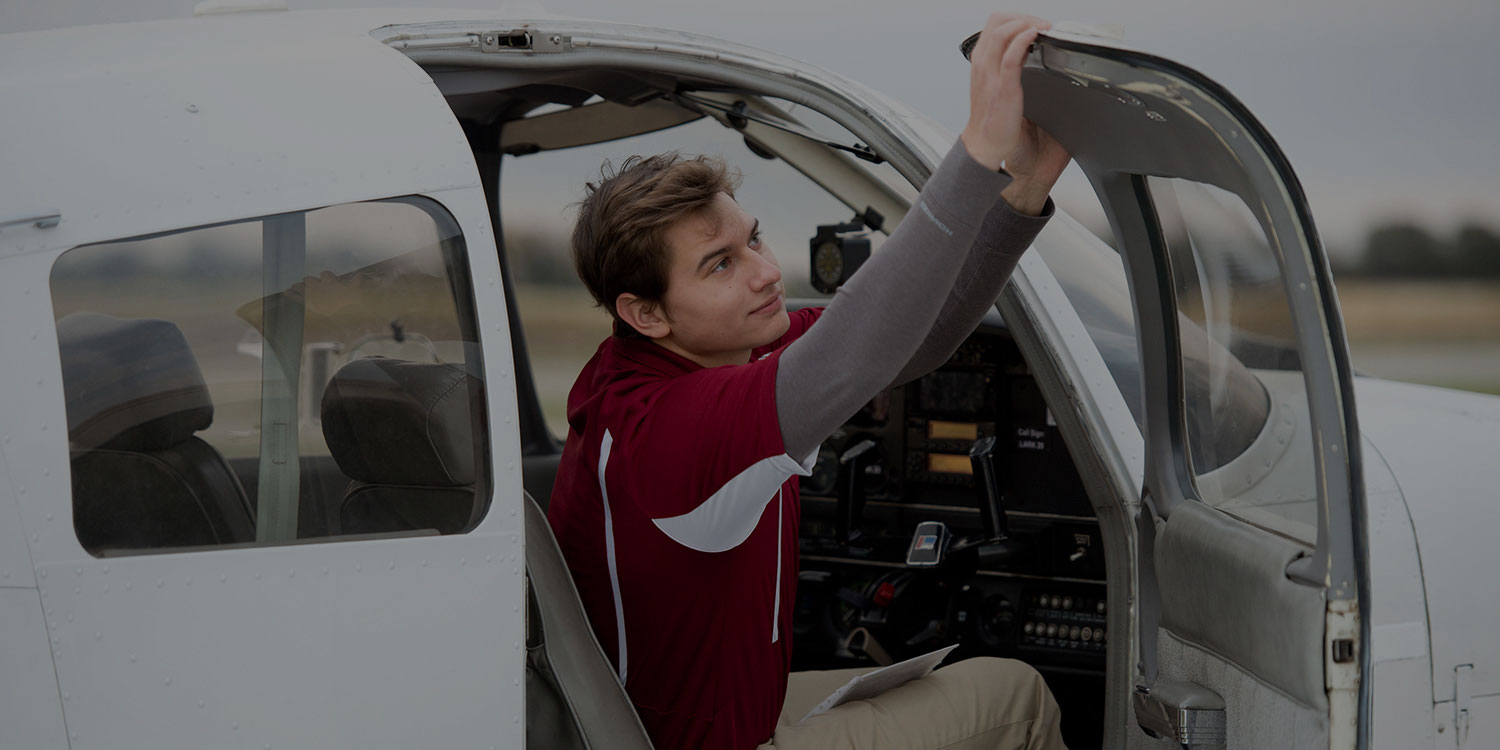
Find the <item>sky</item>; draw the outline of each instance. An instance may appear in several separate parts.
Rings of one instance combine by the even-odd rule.
[[[1408,219],[1445,233],[1470,220],[1500,228],[1500,89],[1493,77],[1500,68],[1500,3],[1495,0],[1328,0],[1241,0],[1010,0],[1002,4],[960,0],[829,2],[818,0],[761,0],[734,2],[663,0],[551,0],[542,4],[553,13],[674,28],[730,39],[819,65],[878,89],[922,111],[957,133],[967,114],[966,64],[955,49],[994,10],[1027,12],[1057,21],[1122,25],[1126,44],[1177,60],[1223,84],[1256,114],[1293,163],[1332,254],[1360,246],[1370,225]],[[195,0],[0,0],[0,32],[191,15]],[[288,0],[292,8],[412,5],[411,0]],[[497,0],[439,0],[435,5],[495,11]]]

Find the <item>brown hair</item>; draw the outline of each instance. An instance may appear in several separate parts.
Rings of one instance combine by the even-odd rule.
[[[667,289],[668,261],[664,234],[673,223],[708,207],[720,191],[732,196],[741,176],[727,168],[722,160],[704,156],[685,158],[674,152],[645,158],[633,155],[613,171],[608,161],[602,166],[600,183],[588,183],[585,197],[578,205],[578,215],[572,235],[572,251],[575,270],[598,304],[614,317],[616,335],[639,335],[617,315],[615,301],[621,293],[631,293],[652,304],[659,304]]]

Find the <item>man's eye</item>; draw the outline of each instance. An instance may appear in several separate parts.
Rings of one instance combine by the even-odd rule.
[[[725,270],[729,267],[730,259],[726,257],[721,259],[712,267],[711,272],[716,272]]]
[[[751,235],[750,239],[749,244],[752,248],[757,247],[761,244],[762,240],[761,234],[757,231]]]

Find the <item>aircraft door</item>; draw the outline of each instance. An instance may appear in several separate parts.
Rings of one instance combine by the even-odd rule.
[[[1068,145],[1101,200],[1125,262],[1138,330],[1146,459],[1142,511],[1137,521],[1137,659],[1132,711],[1142,731],[1127,730],[1130,747],[1154,747],[1160,742],[1197,747],[1365,747],[1368,740],[1368,628],[1361,608],[1368,599],[1364,557],[1363,494],[1347,350],[1327,263],[1296,178],[1270,136],[1232,96],[1202,75],[1165,59],[1049,37],[1035,47],[1026,68],[1027,115]]]

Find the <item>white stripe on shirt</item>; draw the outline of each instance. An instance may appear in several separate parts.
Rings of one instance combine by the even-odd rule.
[[[787,454],[776,455],[755,462],[727,482],[695,508],[687,513],[669,518],[653,519],[658,528],[679,544],[701,552],[716,553],[733,549],[745,541],[753,531],[772,495],[793,474],[808,476],[816,459],[816,451],[800,463]]]
[[[779,611],[781,580],[782,546],[783,542],[783,524],[784,502],[782,490],[778,489],[777,500],[778,504],[778,517],[777,521],[778,535],[778,543],[776,553],[776,573],[773,583],[775,587],[775,596],[773,608],[772,627],[772,635],[771,642],[776,643],[779,639]]]
[[[601,442],[598,469],[598,478],[604,514],[606,557],[614,601],[617,624],[618,679],[621,685],[625,685],[627,677],[627,655],[625,625],[623,613],[621,592],[617,568],[613,527],[606,481],[606,468],[613,441],[611,433],[606,429]]]

